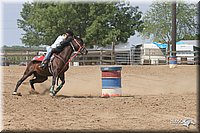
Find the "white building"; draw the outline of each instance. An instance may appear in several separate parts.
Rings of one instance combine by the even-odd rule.
[[[177,52],[176,54],[177,58],[177,62],[180,64],[194,64],[196,59],[197,59],[197,55],[196,57],[197,51],[196,51],[198,48],[198,41],[196,40],[182,40],[178,42],[176,46],[176,50]]]
[[[139,44],[137,45],[132,47],[133,51],[132,49],[134,55],[133,56],[133,61],[137,64],[166,64],[166,59],[165,55],[166,51],[167,50],[159,48],[158,46],[152,43],[148,43],[144,44]]]
[[[139,48],[140,50],[140,60],[141,60],[140,64],[160,64],[164,63],[164,64],[168,63],[166,61],[168,60],[166,55],[167,51],[167,44],[163,44],[157,43],[153,42],[155,43],[139,44],[133,47],[138,50]],[[199,48],[198,45],[198,41],[196,40],[182,40],[178,42],[177,41],[176,48],[177,54],[176,52],[177,60],[178,64],[194,64],[197,59],[197,51],[195,51]]]

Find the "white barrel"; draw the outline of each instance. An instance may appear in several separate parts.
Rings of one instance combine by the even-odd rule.
[[[73,66],[79,66],[79,62],[73,62]]]
[[[121,96],[122,93],[121,88],[115,88],[113,89],[102,89],[102,97],[112,97]]]

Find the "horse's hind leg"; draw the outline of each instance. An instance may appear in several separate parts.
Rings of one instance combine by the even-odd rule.
[[[13,93],[13,95],[19,95],[17,92],[17,91],[19,87],[22,83],[23,81],[27,79],[27,78],[33,74],[35,66],[34,68],[34,66],[33,62],[30,62],[27,67],[22,77],[17,83]]]
[[[59,78],[62,82],[61,83],[56,89],[55,91],[55,95],[58,93],[65,83],[65,78],[64,73],[60,75]]]
[[[31,71],[25,71],[24,75],[23,76],[17,83],[15,89],[13,93],[13,95],[18,95],[17,91],[19,86],[21,85],[23,81],[27,79],[27,78],[33,74],[33,72]]]
[[[32,79],[28,82],[30,82],[31,88],[30,93],[33,94],[40,94],[36,91],[35,90],[34,84],[37,83],[41,83],[47,80],[49,78],[47,77],[36,75],[34,76],[37,78],[33,79]]]

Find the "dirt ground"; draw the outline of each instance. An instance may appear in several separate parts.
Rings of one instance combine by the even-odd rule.
[[[11,95],[17,82],[23,74],[26,67],[24,66],[17,66],[1,67],[3,74],[3,101],[3,127],[4,131],[77,131],[117,131],[121,130],[132,131],[139,131],[184,130],[197,131],[197,125],[197,67],[194,65],[178,65],[178,67],[174,69],[170,69],[169,66],[158,66],[122,66],[122,96],[120,97],[101,98],[101,73],[100,66],[82,66],[78,67],[74,66],[70,66],[70,68],[66,73],[66,83],[57,96],[53,98],[49,96],[48,90],[51,84],[51,77],[47,81],[41,84],[36,84],[36,90],[41,94],[34,95],[29,93],[30,88],[29,83],[29,78],[22,84],[18,91],[22,93],[22,96],[15,96]],[[183,121],[186,119],[192,119],[196,125],[183,126]]]

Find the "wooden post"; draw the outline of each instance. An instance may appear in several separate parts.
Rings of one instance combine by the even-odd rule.
[[[151,54],[150,56],[151,52],[150,53],[151,49],[149,47],[149,65],[151,65]]]
[[[130,48],[129,55],[129,65],[133,65],[132,60],[132,48]]]
[[[83,56],[83,65],[85,66],[86,65],[85,60],[85,55],[81,55]],[[80,56],[79,58],[79,65],[80,63]]]
[[[168,45],[166,53],[166,63],[169,64],[169,60],[170,52],[170,41],[168,39]]]
[[[102,61],[103,57],[102,58],[103,53],[102,55],[102,50],[100,50],[100,65],[102,65]]]
[[[111,57],[112,55],[112,60],[114,60],[114,64],[113,62],[114,66],[116,64],[115,51],[115,44],[116,43],[112,42],[112,50]]]
[[[26,54],[26,66],[27,66],[29,58],[28,59],[29,55],[29,51],[27,49]]]

